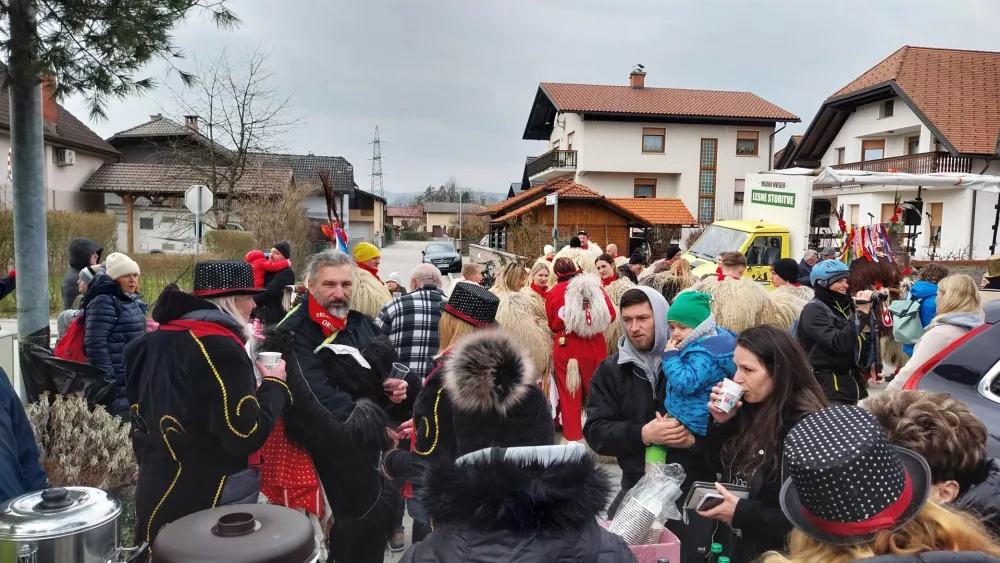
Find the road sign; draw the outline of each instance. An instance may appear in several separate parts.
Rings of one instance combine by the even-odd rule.
[[[185,206],[193,213],[199,214],[209,211],[214,203],[214,196],[207,186],[201,185],[193,185],[186,190],[184,198]]]
[[[547,195],[545,199],[545,202],[547,206],[552,206],[557,204],[558,199],[558,195],[556,194],[550,194],[552,195]]]

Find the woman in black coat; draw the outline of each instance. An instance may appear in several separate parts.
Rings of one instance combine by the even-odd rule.
[[[792,527],[779,505],[779,494],[782,484],[782,444],[785,436],[799,420],[826,407],[826,399],[810,371],[802,350],[787,331],[770,324],[747,329],[738,337],[734,358],[738,370],[732,379],[744,388],[743,399],[728,414],[709,404],[712,419],[707,434],[709,463],[713,470],[722,475],[722,482],[748,487],[751,495],[746,499],[737,499],[717,483],[717,487],[724,498],[723,504],[698,514],[725,524],[717,529],[712,542],[721,544],[733,563],[752,562],[767,550],[781,550]],[[722,396],[721,383],[712,391],[712,404]]]
[[[245,347],[249,315],[253,308],[253,277],[248,263],[217,261],[196,264],[194,293],[182,293],[174,284],[165,289],[154,308],[153,317],[161,327],[135,341],[125,350],[134,447],[140,470],[136,492],[137,540],[152,543],[162,527],[189,514],[217,506],[221,498],[234,496],[227,488],[230,477],[245,471],[250,457],[262,447],[277,419],[290,405],[290,392],[285,382],[284,360],[272,371],[257,364],[263,379],[258,388],[253,365]],[[198,295],[211,295],[210,300]]]

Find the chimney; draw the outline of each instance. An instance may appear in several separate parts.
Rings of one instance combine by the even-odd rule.
[[[630,74],[630,87],[633,89],[644,89],[644,81],[646,74],[644,70],[644,66],[640,64],[635,67]]]
[[[56,125],[58,121],[58,109],[55,97],[56,80],[54,76],[50,74],[45,74],[42,78],[42,110],[43,122],[46,124]]]
[[[186,115],[185,118],[185,126],[194,132],[198,132],[199,128],[199,116],[195,115]]]
[[[158,121],[162,119],[162,114],[160,113],[153,115],[150,116],[150,120],[153,121]]]
[[[309,151],[308,154],[309,157],[311,157],[315,156],[313,151]]]

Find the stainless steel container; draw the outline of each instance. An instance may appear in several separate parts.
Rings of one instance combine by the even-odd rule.
[[[49,488],[48,489],[27,494],[9,501],[0,506],[0,563],[107,563],[118,560],[121,555],[118,521],[122,508],[120,501],[102,490],[88,487]]]

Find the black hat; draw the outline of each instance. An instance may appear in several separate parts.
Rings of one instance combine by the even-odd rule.
[[[570,238],[569,245],[570,248],[578,248],[582,247],[582,242],[579,238],[578,236],[574,236]]]
[[[675,256],[681,252],[680,246],[672,245],[667,250],[665,256],[666,260],[672,260]]]
[[[631,256],[629,260],[629,265],[645,265],[646,261],[644,257],[640,254],[636,253]]]
[[[794,426],[784,441],[783,462],[790,476],[783,485],[780,496],[782,510],[796,528],[812,539],[825,544],[848,546],[870,542],[879,531],[898,529],[914,518],[929,498],[931,481],[929,465],[915,452],[890,445],[877,418],[863,408],[855,406],[839,406],[826,409],[807,417]]]
[[[454,285],[448,301],[441,304],[442,310],[476,326],[483,327],[490,327],[496,325],[496,315],[499,304],[499,297],[477,284],[465,282],[459,282]]]
[[[195,266],[194,276],[193,295],[201,297],[218,297],[230,295],[251,295],[260,293],[265,290],[255,288],[253,273],[251,264],[241,261],[214,260],[198,262]]]
[[[773,271],[783,280],[790,283],[796,283],[799,276],[799,265],[797,261],[791,258],[783,258],[774,262],[772,266]]]
[[[454,408],[454,429],[457,446],[456,456],[491,447],[507,447],[549,445],[554,444],[554,429],[549,408],[543,392],[536,382],[537,373],[529,356],[512,336],[499,330],[478,331],[461,339],[448,355],[443,368],[443,385]]]
[[[272,248],[276,249],[283,255],[285,259],[291,259],[292,257],[290,244],[286,241],[282,241],[273,245]]]

